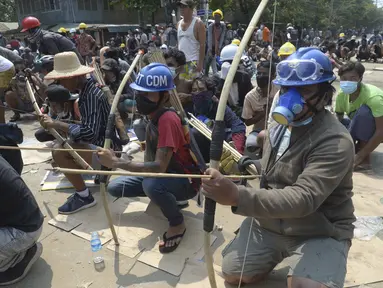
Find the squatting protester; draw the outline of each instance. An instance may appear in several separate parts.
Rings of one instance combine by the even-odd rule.
[[[91,79],[87,79],[86,75],[94,70],[93,68],[81,65],[77,56],[74,52],[64,52],[55,55],[54,62],[54,70],[44,77],[48,80],[59,80],[61,85],[73,93],[80,91],[79,96],[79,109],[81,117],[81,124],[63,122],[59,120],[54,120],[48,115],[43,115],[40,121],[44,128],[53,128],[68,135],[72,148],[93,149],[97,146],[104,146],[105,134],[108,117],[110,110],[110,106],[107,98],[102,91]],[[71,182],[76,191],[71,197],[69,197],[65,204],[58,208],[59,214],[71,214],[76,212],[96,205],[96,201],[87,188],[81,175],[70,174],[66,174],[67,179]],[[61,151],[53,151],[52,155],[55,162],[61,168],[81,169],[69,153]],[[79,152],[79,154],[89,165],[96,164],[96,158],[94,163],[93,158],[91,153],[83,153]],[[112,145],[113,149],[120,149],[115,147],[117,146]],[[112,139],[114,143],[116,139]]]
[[[289,258],[290,269],[287,280],[287,287],[324,288],[338,288],[344,286],[348,254],[353,236],[354,208],[352,200],[354,147],[352,139],[348,131],[325,107],[333,96],[335,90],[331,84],[335,78],[330,60],[317,48],[301,48],[287,60],[280,62],[277,67],[277,76],[273,83],[281,86],[281,94],[277,107],[272,113],[275,123],[269,127],[264,145],[263,157],[260,163],[262,172],[261,185],[259,189],[235,185],[232,181],[223,177],[217,170],[210,169],[206,172],[213,178],[202,180],[203,189],[208,197],[223,205],[231,206],[233,213],[249,217],[244,220],[236,237],[224,250],[222,268],[226,282],[237,285],[241,277],[244,284],[259,282],[285,258]],[[240,169],[256,160],[247,159]]]
[[[336,99],[335,111],[339,119],[348,129],[352,137],[356,147],[355,152],[356,153],[354,163],[355,168],[370,169],[369,161],[370,155],[383,141],[383,91],[374,85],[362,83],[362,81],[365,70],[364,66],[359,62],[354,63],[349,62],[340,68],[338,73],[340,77],[340,87],[342,91]]]
[[[42,232],[42,226],[44,218],[32,193],[20,176],[4,158],[0,155],[0,182],[2,186],[0,194],[0,286],[9,286],[22,280],[30,270],[32,266],[39,258],[42,253],[42,244],[37,242]]]
[[[128,161],[117,158],[110,150],[99,148],[98,156],[102,165],[111,168],[117,168],[135,172],[193,174],[201,173],[190,152],[190,139],[185,124],[174,110],[165,107],[164,105],[169,99],[169,90],[175,89],[172,74],[167,66],[157,63],[152,63],[142,69],[131,87],[137,91],[137,108],[140,113],[147,116],[150,120],[147,127],[145,162],[141,163]],[[168,253],[173,251],[177,248],[185,233],[186,229],[183,216],[176,201],[184,201],[192,198],[196,195],[201,183],[200,179],[174,178],[128,177],[120,177],[111,181],[108,186],[108,192],[115,197],[138,197],[147,196],[159,207],[169,223],[169,228],[163,235],[162,240],[159,245],[160,253]]]

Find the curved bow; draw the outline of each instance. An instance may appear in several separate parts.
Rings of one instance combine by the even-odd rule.
[[[60,145],[70,150],[69,153],[80,166],[84,169],[89,170],[93,170],[93,168],[75,151],[73,149],[70,144],[68,144],[62,136],[53,128],[48,128],[49,133],[58,141]],[[27,91],[35,111],[39,117],[43,115],[37,103],[32,89],[30,83],[28,79],[26,79],[26,85]]]
[[[110,149],[112,136],[114,132],[115,120],[115,114],[120,97],[125,86],[139,60],[143,53],[144,52],[140,51],[139,52],[133,61],[129,69],[125,75],[119,87],[115,96],[114,96],[109,115],[105,135],[104,149]],[[100,177],[100,188],[101,196],[108,222],[115,244],[115,245],[119,245],[118,238],[114,227],[107,200],[106,189],[106,184],[109,177],[105,175]]]
[[[245,48],[251,37],[259,19],[269,0],[262,0],[254,14],[245,33],[234,58],[224,84],[222,92],[219,101],[214,127],[212,133],[212,139],[210,151],[210,167],[217,169],[219,168],[219,164],[223,149],[223,145],[225,134],[225,124],[223,120],[229,94],[234,78],[236,72]],[[204,247],[206,263],[210,285],[213,288],[217,287],[213,265],[213,259],[210,246],[211,245],[210,238],[210,234],[213,230],[216,205],[216,202],[211,199],[207,198],[205,199],[204,214],[204,229],[205,233],[204,242]]]

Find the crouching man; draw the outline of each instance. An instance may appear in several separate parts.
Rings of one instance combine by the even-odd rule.
[[[236,285],[240,282],[247,283],[257,283],[267,276],[284,258],[289,258],[290,269],[287,281],[289,288],[336,288],[343,287],[346,273],[348,251],[353,237],[354,208],[352,203],[353,144],[351,137],[347,130],[331,113],[324,108],[333,95],[334,89],[330,84],[335,78],[330,60],[316,48],[301,48],[287,60],[280,62],[277,67],[277,77],[273,84],[281,85],[281,93],[278,105],[272,113],[276,123],[268,129],[261,164],[263,170],[260,189],[237,186],[213,169],[206,171],[212,178],[202,180],[203,189],[208,197],[223,205],[233,206],[231,212],[248,217],[243,222],[236,237],[223,251],[223,263],[222,268],[226,281]],[[249,164],[254,162],[250,161],[240,161]]]
[[[353,139],[356,148],[355,151],[354,168],[357,169],[367,170],[371,169],[370,160],[370,155],[383,141],[383,91],[374,85],[368,84],[362,82],[365,68],[361,63],[357,62],[356,63],[348,62],[339,69],[340,83],[341,92],[336,99],[335,111],[339,120],[349,131]]]
[[[175,88],[171,72],[167,66],[157,63],[152,63],[142,69],[138,75],[135,83],[130,86],[137,91],[137,108],[139,113],[148,116],[149,122],[147,128],[145,158],[145,162],[141,163],[119,159],[109,150],[99,148],[98,156],[102,165],[111,168],[118,168],[134,172],[161,173],[196,174],[201,173],[190,152],[189,134],[185,132],[183,123],[175,111],[165,108],[164,104],[169,100],[169,91]],[[114,178],[108,185],[108,192],[115,197],[137,197],[147,196],[160,207],[169,224],[168,230],[163,234],[163,238],[159,245],[159,252],[164,253],[170,253],[176,249],[184,236],[186,229],[185,222],[176,201],[183,201],[193,198],[199,189],[200,185],[200,179],[174,178],[125,177]]]
[[[43,216],[39,208],[33,195],[20,176],[4,158],[0,156],[0,182],[2,186],[0,190],[0,286],[7,286],[20,281],[26,276],[32,266],[40,256],[42,252],[42,245],[36,242],[42,233]]]

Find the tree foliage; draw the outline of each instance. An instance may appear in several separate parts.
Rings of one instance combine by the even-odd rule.
[[[324,28],[328,27],[335,28],[342,26],[346,28],[358,27],[379,28],[383,26],[383,9],[375,6],[375,0],[276,0],[278,1],[270,0],[267,8],[262,17],[262,21],[268,23],[272,23],[273,19],[274,3],[277,5],[276,20],[277,23],[294,23],[294,24],[309,27]],[[213,9],[222,9],[226,12],[230,11],[235,14],[235,20],[242,23],[249,21],[261,1],[259,0],[252,1],[244,0],[210,0],[210,7]]]
[[[0,0],[0,22],[16,22],[17,20],[17,16],[16,5],[15,0]]]

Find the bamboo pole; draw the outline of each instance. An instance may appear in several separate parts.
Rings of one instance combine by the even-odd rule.
[[[262,0],[258,6],[247,28],[235,55],[228,73],[225,80],[221,95],[220,97],[215,120],[215,126],[212,139],[211,148],[210,167],[217,169],[219,168],[219,162],[222,154],[224,135],[222,135],[224,131],[224,125],[223,121],[231,86],[243,53],[263,12],[267,5],[268,0]],[[204,214],[204,229],[205,233],[204,246],[206,266],[207,268],[210,285],[212,288],[216,288],[217,284],[215,280],[215,272],[213,266],[213,259],[210,246],[210,234],[214,227],[214,221],[216,206],[216,202],[208,197],[205,199]],[[242,279],[243,269],[242,269],[240,278]],[[242,265],[244,266],[245,260]]]
[[[98,150],[82,149],[75,149],[55,148],[44,147],[24,146],[18,146],[20,147],[14,146],[0,146],[0,150],[34,150],[38,151],[55,152],[53,151],[68,152],[73,151],[77,152],[92,153],[96,153],[97,151]],[[118,154],[126,154],[126,152],[120,151],[113,151],[113,153]]]
[[[117,111],[117,106],[119,102],[120,97],[125,86],[128,80],[133,72],[135,67],[143,54],[143,52],[139,51],[121,82],[115,96],[114,96],[109,115],[105,135],[104,148],[109,149],[111,145],[111,136],[113,132],[116,118],[115,112]],[[115,245],[119,245],[118,238],[114,227],[113,222],[108,204],[106,192],[106,184],[109,178],[105,177],[100,177],[100,191],[103,204],[108,223],[110,229],[112,234]]]
[[[58,168],[47,169],[48,171],[52,171],[71,174],[84,175],[100,175],[111,176],[115,175],[126,176],[134,176],[150,178],[182,178],[203,179],[210,179],[211,177],[210,175],[194,174],[184,174],[162,173],[135,172],[123,171],[120,170],[116,171],[92,170],[72,169],[62,168],[56,167]],[[223,175],[223,177],[230,179],[250,179],[259,178],[259,175]]]
[[[211,140],[212,135],[211,131],[207,128],[205,124],[194,116],[194,115],[190,113],[188,114],[192,117],[189,120],[189,124],[191,125],[203,135],[210,140]],[[225,150],[228,150],[232,154],[235,161],[236,162],[238,162],[242,156],[239,152],[228,143],[225,140],[223,144]],[[250,165],[245,169],[252,175],[258,175],[258,171],[254,165]]]
[[[59,142],[59,144],[70,150],[71,151],[68,151],[70,154],[79,165],[84,169],[89,170],[93,170],[93,168],[75,151],[73,149],[70,144],[66,142],[66,141],[56,130],[52,128],[48,128],[49,133]],[[26,79],[26,83],[27,91],[28,93],[34,108],[38,116],[42,116],[43,115],[37,103],[28,79]]]

